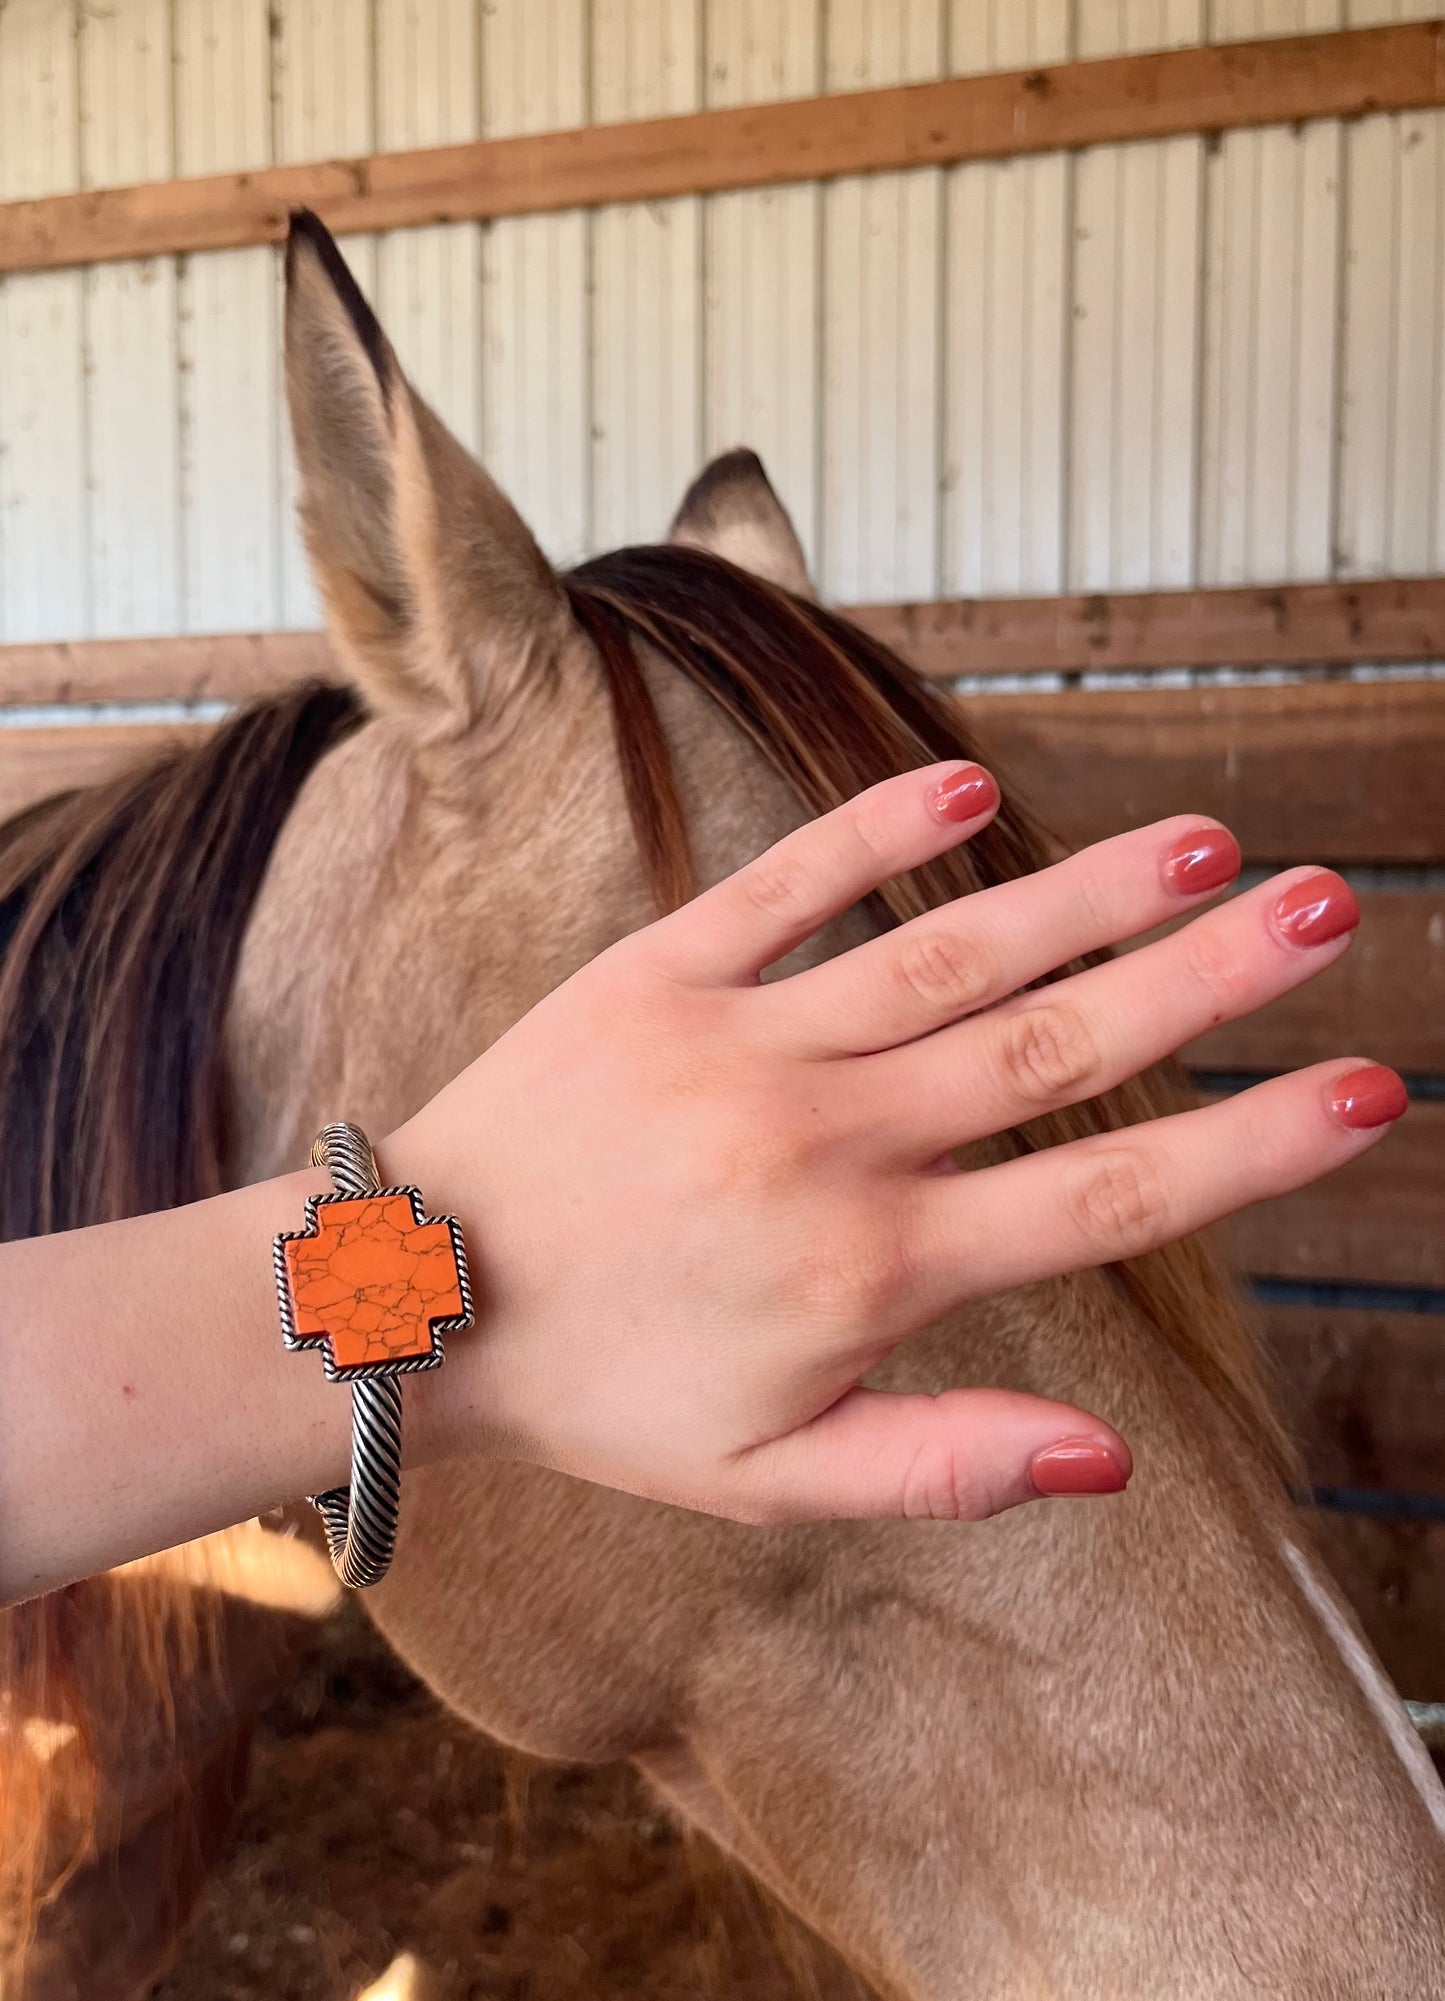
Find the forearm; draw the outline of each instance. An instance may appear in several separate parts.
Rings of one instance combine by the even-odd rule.
[[[275,1232],[300,1227],[305,1196],[328,1187],[326,1175],[310,1169],[176,1211],[0,1247],[0,1603],[12,1602],[124,1561],[181,1543],[348,1478],[350,1401],[346,1390],[325,1380],[319,1355],[287,1353],[281,1343],[270,1252]],[[445,1371],[408,1382],[405,1433],[409,1459],[427,1447],[427,1418]]]
[[[1176,822],[1116,838],[1039,874],[958,899],[786,980],[757,976],[883,882],[944,854],[998,799],[974,766],[901,776],[837,809],[559,986],[379,1148],[382,1179],[422,1189],[430,1212],[456,1215],[469,1248],[479,1318],[441,1370],[407,1377],[406,1458],[500,1451],[649,1498],[767,1523],[835,1514],[977,1518],[1046,1494],[1116,1493],[1129,1477],[1128,1447],[1100,1416],[1019,1392],[974,1389],[896,1396],[859,1388],[860,1377],[903,1338],[963,1303],[1146,1251],[1358,1158],[1406,1108],[1402,1083],[1374,1065],[1324,1064],[1203,1109],[1087,1136],[959,1174],[938,1171],[954,1151],[1098,1094],[1227,1018],[1279,996],[1340,957],[1359,914],[1345,883],[1308,869],[1250,890],[1146,948],[1035,989],[1041,973],[1143,932],[1210,895],[1238,869],[1238,847],[1221,828]],[[350,1398],[280,1340],[269,1247],[326,1182],[309,1171],[156,1217],[0,1248],[0,1602],[167,1547],[348,1479]]]

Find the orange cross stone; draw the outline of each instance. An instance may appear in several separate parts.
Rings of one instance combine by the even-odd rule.
[[[358,1198],[325,1198],[308,1205],[308,1229],[278,1239],[278,1266],[289,1345],[324,1346],[329,1373],[342,1374],[374,1365],[409,1361],[422,1364],[441,1358],[437,1333],[442,1327],[465,1325],[469,1317],[458,1237],[450,1220],[425,1220],[411,1191],[392,1190]]]

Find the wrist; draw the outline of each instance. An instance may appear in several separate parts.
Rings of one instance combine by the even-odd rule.
[[[403,1429],[403,1463],[410,1465],[501,1449],[490,1355],[496,1342],[496,1310],[488,1253],[489,1204],[473,1149],[462,1152],[449,1144],[429,1107],[379,1142],[376,1152],[386,1183],[417,1188],[427,1215],[454,1217],[460,1225],[473,1295],[474,1313],[472,1327],[445,1335],[443,1366],[407,1377]]]

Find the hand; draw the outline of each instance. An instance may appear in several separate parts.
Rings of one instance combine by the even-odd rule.
[[[455,1446],[485,1436],[500,1449],[641,1494],[758,1522],[832,1515],[984,1516],[1046,1492],[1117,1491],[1129,1477],[1128,1447],[1099,1417],[1010,1391],[954,1390],[935,1398],[863,1391],[858,1380],[905,1337],[965,1300],[1142,1252],[1339,1167],[1373,1144],[1405,1104],[1394,1073],[1338,1061],[1274,1080],[1218,1105],[970,1171],[956,1169],[950,1151],[1118,1084],[1220,1021],[1246,1014],[1324,969],[1348,948],[1358,910],[1336,875],[1298,868],[1135,953],[1030,992],[1020,990],[1076,957],[1158,926],[1232,880],[1240,861],[1232,836],[1212,822],[1179,818],[1104,842],[1041,873],[956,901],[808,970],[763,984],[761,974],[880,884],[977,832],[998,808],[997,786],[978,766],[944,766],[890,780],[800,830],[686,907],[606,951],[535,1008],[382,1149],[384,1169],[461,1214],[478,1283],[478,1329],[453,1345],[446,1402]]]

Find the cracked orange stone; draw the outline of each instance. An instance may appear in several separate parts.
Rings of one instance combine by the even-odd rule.
[[[446,1222],[417,1223],[408,1195],[392,1194],[318,1204],[314,1232],[285,1241],[284,1256],[297,1336],[303,1340],[325,1339],[333,1366],[344,1368],[433,1356],[437,1344],[432,1324],[461,1316],[465,1310],[452,1235]]]

